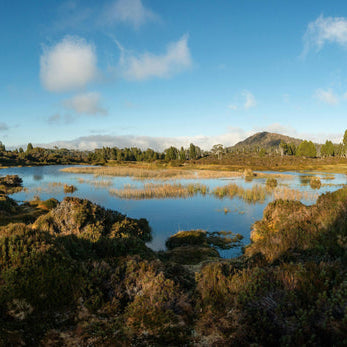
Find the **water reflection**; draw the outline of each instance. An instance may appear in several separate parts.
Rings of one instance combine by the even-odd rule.
[[[23,179],[23,184],[28,190],[13,194],[13,198],[23,201],[32,199],[35,195],[39,195],[41,199],[55,198],[61,201],[65,196],[62,186],[66,184],[76,186],[78,190],[71,195],[88,199],[107,208],[117,210],[134,218],[147,218],[152,229],[153,241],[148,245],[156,250],[163,249],[167,238],[180,230],[201,229],[209,231],[231,231],[235,233],[239,233],[244,236],[243,245],[249,243],[250,229],[254,221],[262,218],[263,210],[273,197],[267,194],[263,204],[259,203],[249,204],[237,196],[232,199],[226,197],[219,199],[207,193],[204,197],[200,194],[185,198],[154,199],[148,200],[123,200],[109,194],[109,189],[121,189],[128,185],[141,188],[149,181],[134,180],[129,177],[103,177],[97,178],[92,175],[79,175],[58,171],[67,166],[47,166],[43,167],[32,167],[12,168],[0,170],[0,175],[17,174]],[[313,203],[316,196],[315,192],[321,193],[335,190],[346,183],[346,176],[340,174],[330,175],[328,184],[323,184],[319,190],[313,190],[309,184],[312,175],[293,172],[286,172],[289,176],[278,179],[280,189],[285,188],[289,191],[300,190],[300,197],[305,204]],[[211,192],[217,187],[233,183],[239,185],[245,189],[249,189],[256,185],[265,185],[266,180],[262,178],[245,181],[243,177],[233,177],[229,179],[183,179],[173,181],[181,184],[200,183],[206,185]],[[241,254],[241,248],[221,252],[224,257],[235,256]],[[316,175],[324,178],[321,174]]]

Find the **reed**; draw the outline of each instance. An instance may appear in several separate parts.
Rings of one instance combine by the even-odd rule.
[[[219,178],[238,177],[242,176],[242,173],[233,171],[203,170],[192,170],[188,169],[166,168],[165,169],[159,168],[154,169],[146,168],[141,168],[126,166],[113,166],[111,167],[73,167],[61,169],[60,171],[78,174],[91,174],[97,177],[109,176],[122,177],[133,177],[134,179],[145,180],[167,180],[183,178],[184,179],[200,179]],[[81,184],[86,181],[82,179]]]
[[[285,187],[279,187],[274,190],[272,194],[274,199],[291,200],[300,200],[313,201],[317,199],[318,198],[318,194],[313,192],[296,190],[297,189],[292,189]]]
[[[217,187],[213,190],[212,194],[219,198],[227,197],[232,198],[236,196],[242,199],[247,202],[251,202],[253,203],[258,202],[262,202],[265,200],[267,191],[266,188],[259,185],[254,185],[251,189],[246,189],[242,187],[235,184],[230,184],[222,187]]]
[[[46,185],[35,187],[29,188],[29,189],[25,187],[23,190],[24,192],[28,192],[36,194],[45,193],[53,194],[58,193],[59,193],[63,190],[64,184],[61,182],[50,182]]]
[[[113,184],[112,180],[107,180],[103,179],[101,180],[90,180],[82,178],[78,178],[77,181],[81,184],[88,184],[96,188],[102,188],[109,187]]]
[[[200,194],[204,195],[208,193],[208,189],[205,185],[199,184],[191,184],[187,185],[177,184],[145,184],[143,188],[139,188],[125,187],[122,189],[110,189],[109,192],[110,194],[123,199],[134,199],[138,200],[143,199],[156,199],[173,198],[177,197],[181,198],[185,198]]]

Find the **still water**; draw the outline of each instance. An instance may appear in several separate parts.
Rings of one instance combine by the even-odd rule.
[[[149,182],[160,183],[160,181],[137,180],[130,177],[97,177],[87,174],[76,174],[59,171],[65,166],[43,166],[41,167],[32,167],[10,168],[0,170],[0,175],[15,174],[20,176],[23,180],[23,185],[27,190],[12,195],[13,198],[20,202],[33,199],[37,195],[43,200],[53,197],[61,201],[66,195],[63,191],[63,187],[54,183],[72,184],[77,187],[77,191],[70,195],[82,198],[86,198],[106,208],[116,210],[133,218],[146,218],[151,226],[153,239],[148,246],[155,250],[165,249],[165,241],[170,236],[181,230],[201,229],[209,231],[230,231],[243,235],[242,245],[248,245],[251,227],[254,222],[262,218],[264,208],[273,198],[267,197],[264,202],[248,203],[237,197],[231,199],[227,197],[220,199],[208,194],[204,196],[198,195],[187,198],[176,198],[141,200],[124,200],[110,195],[109,189],[121,189],[125,186],[140,187]],[[280,172],[291,176],[278,179],[279,185],[309,193],[302,202],[310,205],[316,201],[312,194],[318,195],[328,191],[335,191],[347,183],[347,175],[340,174]],[[250,188],[255,184],[265,185],[265,178],[258,178],[246,183],[243,177],[234,177],[230,178],[206,179],[179,179],[165,182],[182,184],[197,183],[205,184],[211,190],[216,187],[234,183],[246,188]],[[318,190],[312,189],[308,183],[311,175],[319,176],[323,186]],[[241,248],[220,252],[223,257],[231,257],[241,254]],[[97,181],[108,180],[109,186],[92,186],[87,180]],[[85,182],[81,182],[80,178],[84,178]],[[223,211],[227,209],[227,214]]]

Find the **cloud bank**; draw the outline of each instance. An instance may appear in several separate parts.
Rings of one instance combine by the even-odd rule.
[[[230,146],[242,140],[248,136],[254,133],[245,131],[239,128],[230,128],[227,133],[214,136],[208,136],[202,135],[187,137],[182,136],[174,137],[158,137],[134,135],[95,135],[79,137],[69,141],[58,141],[48,144],[42,145],[51,147],[55,146],[68,148],[72,148],[84,150],[90,150],[107,146],[113,147],[116,146],[120,148],[127,147],[131,147],[135,146],[144,149],[151,148],[155,150],[162,151],[171,146],[180,147],[182,146],[187,148],[191,142],[206,150],[211,149],[213,145],[221,143],[226,146]]]
[[[66,36],[63,40],[53,46],[45,48],[40,58],[40,75],[42,84],[48,91],[55,92],[62,92],[81,89],[85,87],[97,77],[97,59],[94,47],[93,45],[89,44],[82,38],[71,36]]]
[[[317,143],[323,143],[327,140],[331,140],[335,143],[341,143],[343,134],[337,133],[302,133],[289,126],[278,123],[273,123],[264,128],[255,128],[251,130],[245,130],[241,128],[234,127],[230,127],[225,133],[213,136],[200,135],[196,136],[160,137],[135,135],[131,134],[127,135],[112,135],[98,134],[79,137],[75,139],[66,141],[58,141],[47,144],[39,144],[40,146],[49,147],[55,146],[74,149],[87,150],[92,150],[96,148],[101,148],[105,146],[122,148],[127,147],[138,147],[142,149],[151,148],[158,151],[162,151],[170,146],[174,146],[178,148],[182,146],[187,148],[191,142],[198,146],[204,150],[210,150],[216,144],[221,144],[226,147],[231,146],[258,132],[267,131],[281,134],[301,139],[311,140]]]

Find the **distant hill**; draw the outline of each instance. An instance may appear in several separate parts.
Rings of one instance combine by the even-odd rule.
[[[260,132],[251,136],[244,140],[239,142],[231,148],[235,149],[242,148],[253,148],[258,146],[263,148],[268,149],[275,147],[278,147],[281,141],[288,143],[293,143],[298,146],[303,140],[283,135],[275,133],[265,132]]]

